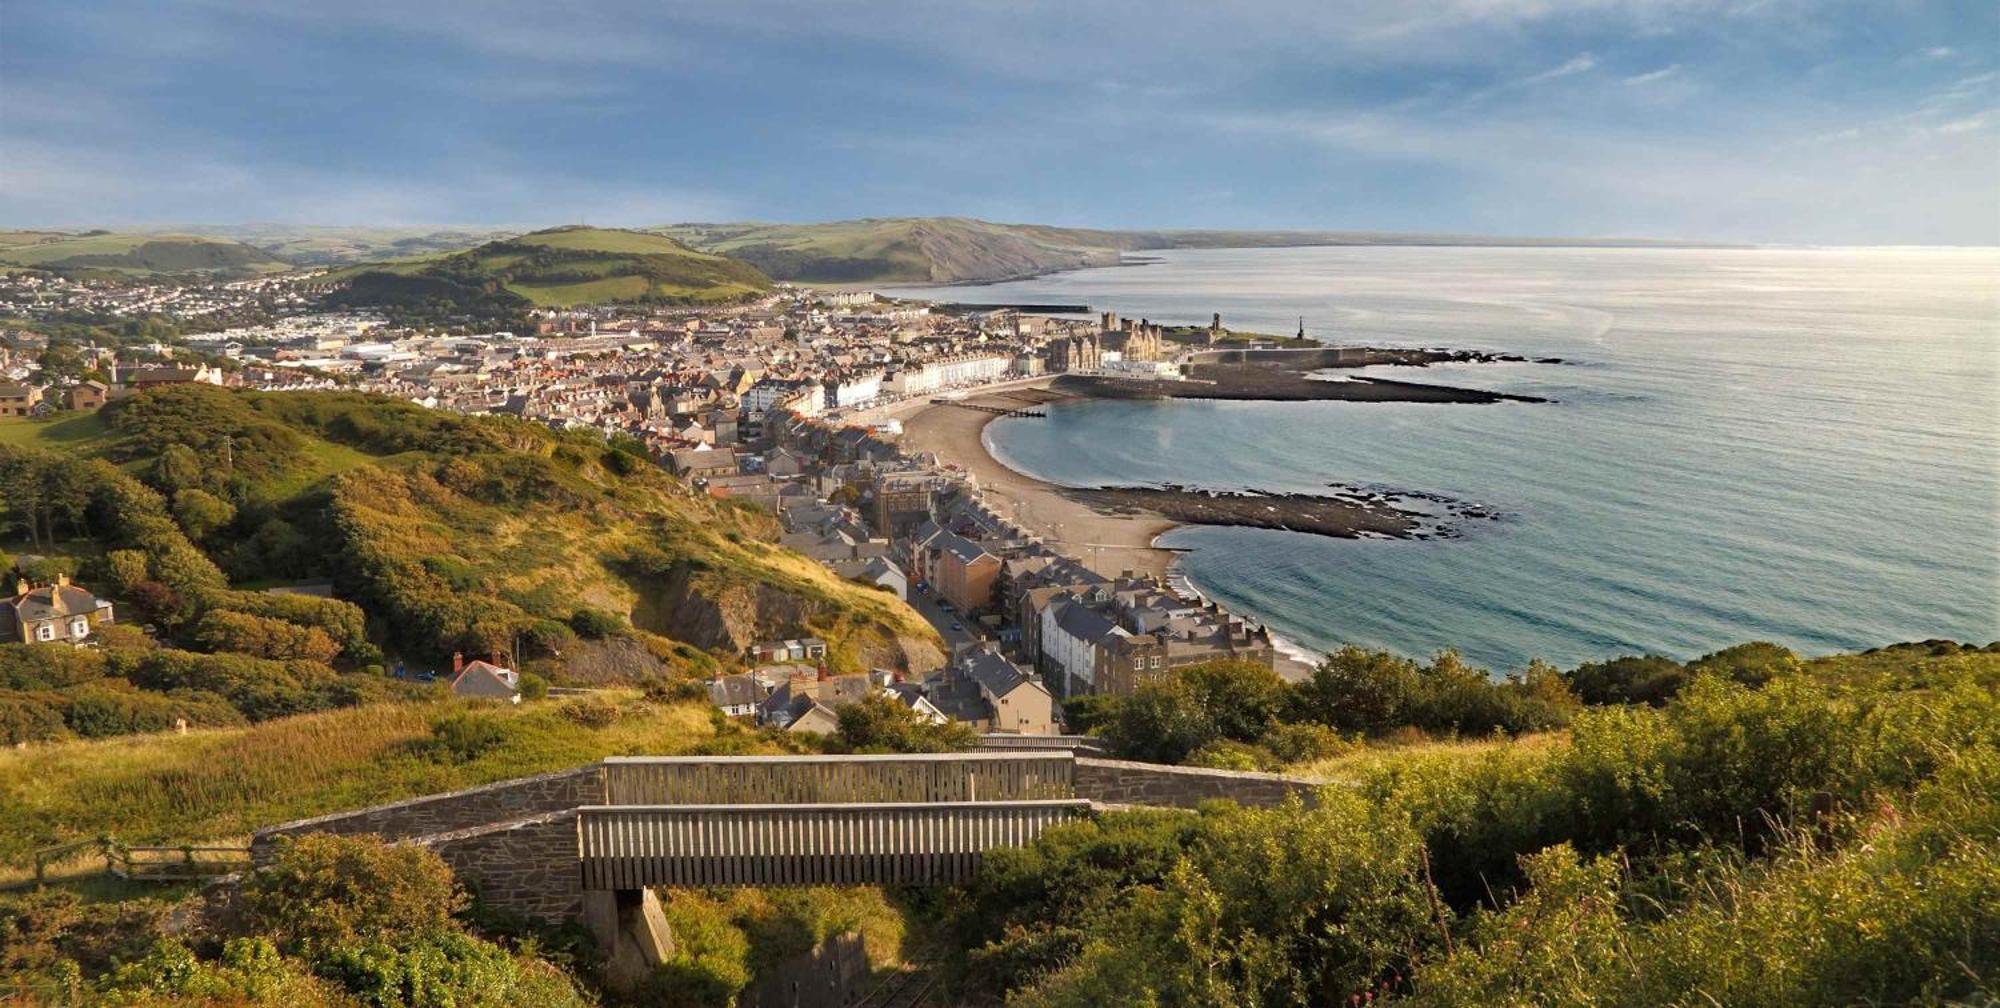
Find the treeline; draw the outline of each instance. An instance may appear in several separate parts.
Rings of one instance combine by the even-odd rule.
[[[1349,787],[1329,787],[1312,806],[1119,813],[1050,831],[1031,847],[989,853],[979,880],[944,910],[960,999],[1046,1008],[1152,1005],[1345,1005],[1394,1000],[1423,1005],[1793,1005],[1982,1003],[1995,997],[2000,953],[2000,655],[1923,646],[1875,655],[1871,663],[1895,671],[1832,688],[1811,670],[1778,672],[1754,687],[1725,674],[1697,674],[1658,704],[1573,709],[1567,743],[1498,749],[1476,760],[1414,753]]]

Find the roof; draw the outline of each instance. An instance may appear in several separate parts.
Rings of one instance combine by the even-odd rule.
[[[962,563],[969,565],[981,559],[992,555],[981,546],[955,533],[942,530],[926,543],[927,547],[950,554]]]
[[[707,685],[711,702],[717,707],[733,707],[757,704],[763,698],[763,689],[754,676],[747,674],[733,674],[710,680]]]
[[[509,698],[518,694],[518,689],[500,675],[506,670],[482,661],[475,661],[464,667],[452,681],[450,689],[454,694],[464,696]]]
[[[962,672],[994,697],[1004,697],[1031,680],[1020,668],[992,651],[981,649],[968,652],[960,658]]]
[[[104,605],[91,592],[73,585],[50,585],[31,589],[25,593],[0,602],[13,609],[18,619],[24,623],[66,616],[91,614]]]
[[[1085,641],[1095,642],[1124,632],[1116,624],[1100,613],[1079,604],[1065,604],[1057,614],[1056,623],[1064,631],[1072,636]]]

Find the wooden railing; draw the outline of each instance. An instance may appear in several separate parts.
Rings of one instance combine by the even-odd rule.
[[[955,884],[972,879],[985,850],[1030,844],[1049,827],[1087,814],[1090,804],[1082,799],[1033,801],[771,805],[708,805],[588,807],[578,810],[579,853],[585,889],[629,889],[656,886]]]
[[[736,757],[617,758],[605,759],[606,805],[634,806],[958,802],[1009,801],[1065,799],[1075,796],[1073,755],[1061,751],[895,755]]]
[[[42,848],[33,855],[33,879],[8,884],[5,888],[47,884],[51,867],[77,860],[93,849],[103,860],[105,873],[124,880],[145,881],[181,881],[214,877],[246,869],[251,866],[251,850],[248,846],[220,845],[132,845],[107,836]]]

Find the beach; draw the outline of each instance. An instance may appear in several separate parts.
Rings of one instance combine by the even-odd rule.
[[[901,444],[906,452],[933,452],[943,464],[956,466],[968,472],[993,508],[1064,554],[1076,557],[1095,569],[1109,573],[1130,570],[1164,577],[1173,559],[1174,552],[1153,547],[1153,540],[1177,524],[1153,514],[1108,514],[1064,496],[1059,486],[1014,471],[993,457],[982,436],[987,424],[998,418],[995,414],[952,404],[926,403],[903,419],[904,432]],[[1046,381],[1031,385],[967,397],[965,404],[1017,409],[1064,397],[1046,390]]]

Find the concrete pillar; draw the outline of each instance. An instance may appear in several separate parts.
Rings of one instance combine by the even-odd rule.
[[[628,992],[636,989],[650,978],[658,966],[669,960],[675,952],[675,944],[660,901],[652,889],[632,890],[597,890],[584,892],[582,920],[604,952],[603,981],[613,991]]]

